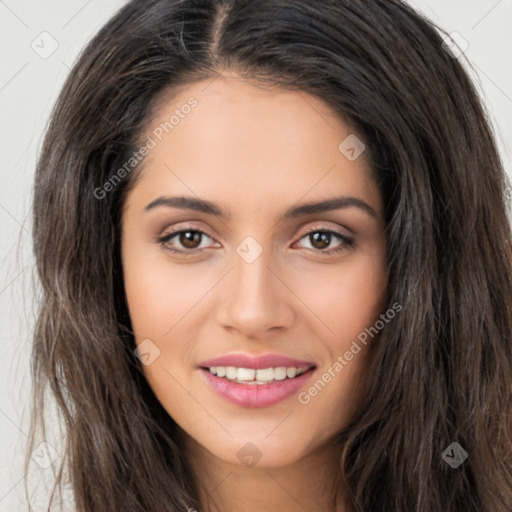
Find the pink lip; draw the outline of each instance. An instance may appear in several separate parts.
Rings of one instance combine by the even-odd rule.
[[[277,354],[268,354],[254,357],[239,353],[235,353],[208,360],[201,363],[199,367],[206,368],[216,366],[230,366],[239,368],[260,369],[282,367],[309,368],[315,365],[313,362],[303,361]]]
[[[315,367],[314,363],[275,354],[270,354],[254,357],[241,354],[232,354],[205,361],[201,364],[201,373],[206,381],[215,393],[229,402],[239,406],[254,408],[270,406],[284,400],[297,393],[311,377],[314,372]],[[292,379],[287,378],[279,381],[273,381],[268,384],[256,385],[243,384],[213,375],[208,368],[213,366],[231,366],[239,368],[260,369],[282,367],[309,368],[309,370]]]
[[[307,371],[299,376],[292,379],[286,379],[279,381],[273,381],[269,384],[255,385],[248,385],[239,383],[215,376],[205,369],[201,369],[202,374],[215,393],[231,403],[244,407],[256,408],[269,406],[282,401],[299,392],[299,391],[309,379],[315,370],[312,369]]]

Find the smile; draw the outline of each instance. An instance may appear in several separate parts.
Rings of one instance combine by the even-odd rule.
[[[241,368],[230,366],[213,366],[209,368],[210,373],[220,378],[224,378],[241,384],[254,385],[261,385],[268,384],[274,381],[282,381],[286,379],[292,379],[306,372],[308,368],[285,367],[267,368],[263,369]]]
[[[266,407],[281,402],[298,393],[312,376],[317,366],[312,362],[301,360],[278,354],[269,354],[257,356],[239,353],[235,353],[202,362],[199,369],[206,384],[214,393],[230,403],[240,407],[255,408]]]

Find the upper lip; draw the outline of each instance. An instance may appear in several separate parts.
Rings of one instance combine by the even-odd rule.
[[[235,353],[222,356],[202,362],[200,366],[206,368],[220,366],[228,366],[240,368],[255,369],[260,369],[282,367],[309,368],[315,366],[313,362],[304,361],[278,354],[266,354],[257,356],[253,356],[240,353]]]

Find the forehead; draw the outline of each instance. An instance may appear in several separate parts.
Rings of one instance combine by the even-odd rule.
[[[378,211],[382,205],[364,153],[352,162],[343,152],[343,142],[356,136],[330,106],[320,99],[301,91],[290,91],[274,88],[270,89],[246,82],[236,76],[229,76],[194,83],[181,88],[169,101],[161,101],[144,136],[144,140],[151,138],[154,146],[145,159],[143,173],[135,189],[150,198],[151,194],[175,193],[215,198],[219,203],[239,202],[238,206],[254,210],[277,202],[330,197],[333,192],[364,196]]]

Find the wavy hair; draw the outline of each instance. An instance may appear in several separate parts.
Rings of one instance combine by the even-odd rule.
[[[63,456],[49,502],[69,477],[77,512],[175,512],[200,507],[197,481],[178,441],[178,427],[150,390],[133,351],[135,347],[123,289],[119,226],[124,197],[137,178],[137,168],[100,199],[98,193],[139,147],[142,133],[159,106],[181,87],[232,69],[246,79],[315,95],[333,108],[363,139],[384,201],[388,242],[389,304],[400,303],[404,310],[381,333],[369,371],[368,392],[357,415],[338,437],[343,452],[339,462],[340,477],[349,490],[352,507],[356,512],[510,512],[512,506],[512,239],[505,194],[507,182],[485,110],[460,60],[443,47],[443,32],[401,0],[132,0],[116,13],[83,50],[68,77],[52,113],[37,166],[34,189],[33,238],[41,298],[33,341],[33,400],[29,454],[39,428],[45,430],[48,392],[55,398],[65,434]],[[442,452],[454,441],[468,452],[468,459],[454,470],[442,459]]]

